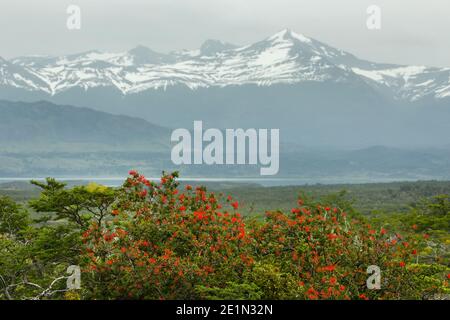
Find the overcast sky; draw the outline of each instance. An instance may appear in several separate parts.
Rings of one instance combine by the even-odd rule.
[[[166,52],[173,50],[198,48],[205,39],[217,39],[242,45],[258,41],[284,28],[288,28],[354,54],[365,59],[382,62],[450,66],[450,0],[444,0],[160,0],[0,0],[0,56],[5,58],[33,54],[48,54],[55,55],[80,52],[93,49],[105,51],[125,51],[139,44],[145,45],[157,51]],[[375,31],[366,29],[366,8],[372,4],[380,5],[382,12],[382,29]],[[66,26],[68,4],[75,4],[81,7],[82,19],[81,30],[69,31]]]

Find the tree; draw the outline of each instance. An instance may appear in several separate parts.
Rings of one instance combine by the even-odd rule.
[[[76,224],[81,228],[86,228],[93,218],[98,224],[102,223],[104,218],[110,213],[110,206],[114,203],[116,195],[115,190],[111,188],[92,183],[86,186],[78,186],[71,189],[66,189],[66,184],[59,182],[52,178],[47,178],[45,183],[34,181],[30,182],[42,189],[40,197],[30,201],[30,206],[39,213],[55,213],[54,220],[65,219]]]
[[[75,230],[71,224],[51,225],[34,224],[27,210],[9,198],[0,198],[0,299],[31,299],[56,298],[59,293],[66,291],[64,280],[66,268],[70,265],[78,264],[80,241],[80,232]]]
[[[5,234],[11,237],[19,237],[23,236],[20,233],[30,224],[30,220],[27,211],[23,209],[23,207],[17,204],[11,199],[7,197],[0,197],[0,234]]]

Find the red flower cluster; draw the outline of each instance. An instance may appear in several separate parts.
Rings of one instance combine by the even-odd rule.
[[[238,201],[229,204],[231,212],[224,210],[214,193],[207,193],[205,189],[200,187],[195,189],[188,185],[185,192],[181,193],[175,180],[176,175],[164,175],[158,183],[150,182],[134,170],[123,186],[123,192],[112,214],[116,218],[100,228],[94,226],[85,233],[88,265],[86,269],[101,275],[107,284],[110,297],[121,298],[181,298],[184,291],[193,286],[192,282],[206,283],[213,278],[226,279],[227,274],[241,273],[254,264],[254,258],[250,255],[249,240],[241,215],[235,211],[239,208]]]

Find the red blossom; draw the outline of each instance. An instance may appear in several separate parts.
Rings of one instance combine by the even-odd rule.
[[[329,240],[333,240],[339,237],[335,234],[333,233],[331,233],[327,235],[327,237]]]
[[[325,266],[318,269],[321,271],[326,271],[331,272],[335,270],[336,266],[334,265],[327,265],[329,266]]]
[[[143,198],[147,196],[147,190],[145,189],[141,191],[139,195]]]
[[[359,297],[360,299],[365,300],[369,300],[367,296],[364,294],[360,294]]]

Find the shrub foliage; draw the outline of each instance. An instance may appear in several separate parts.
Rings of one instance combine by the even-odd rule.
[[[386,228],[382,223],[372,222],[356,214],[350,208],[300,198],[290,212],[271,211],[260,217],[245,218],[240,215],[239,203],[232,198],[210,192],[203,187],[179,186],[177,173],[164,174],[158,182],[150,181],[135,171],[130,171],[130,175],[119,190],[93,185],[68,189],[62,184],[50,179],[45,183],[36,183],[43,191],[39,199],[32,200],[30,204],[37,213],[54,213],[54,222],[47,218],[32,222],[24,208],[5,198],[0,201],[0,277],[1,299],[31,298],[97,299],[439,299],[449,293],[448,285],[449,269],[444,262],[424,257],[430,241],[429,236],[416,230],[400,233]],[[61,285],[56,289],[51,286],[69,264],[80,264],[82,272],[82,289],[68,291]],[[368,289],[368,266],[377,266],[381,271],[379,289]],[[439,213],[440,220],[448,214],[433,204],[432,209]]]

